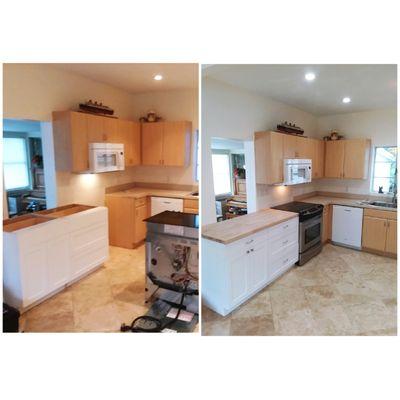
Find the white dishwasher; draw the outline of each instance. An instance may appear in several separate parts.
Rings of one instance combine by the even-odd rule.
[[[158,214],[164,211],[174,211],[183,212],[183,199],[172,198],[160,197],[151,197],[151,216]]]
[[[362,226],[363,218],[363,208],[333,205],[332,230],[332,242],[346,246],[361,249]]]

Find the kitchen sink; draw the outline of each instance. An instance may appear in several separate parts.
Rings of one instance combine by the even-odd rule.
[[[372,201],[367,204],[374,206],[390,208],[397,208],[397,204],[395,203],[388,202],[376,201]]]

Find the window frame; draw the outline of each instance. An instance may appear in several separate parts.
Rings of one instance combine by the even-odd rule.
[[[393,192],[379,193],[378,191],[374,191],[375,168],[376,162],[376,157],[377,149],[380,148],[396,148],[397,150],[397,145],[385,145],[381,146],[377,145],[378,146],[373,146],[373,150],[372,165],[371,169],[370,188],[370,193],[375,195],[382,196],[387,196],[391,194],[393,194]],[[396,157],[396,164],[397,166],[398,159],[397,154]],[[389,178],[391,177],[386,177]]]
[[[15,188],[9,189],[5,189],[5,181],[3,184],[4,190],[8,193],[16,193],[23,192],[28,190],[32,190],[32,177],[31,164],[29,146],[27,133],[17,132],[3,131],[3,138],[16,138],[24,140],[25,148],[27,163],[28,181],[28,185],[24,187]],[[4,172],[4,159],[3,161],[3,174]],[[3,144],[3,150],[4,148],[4,142]],[[4,176],[3,179],[4,181]]]
[[[218,199],[222,199],[228,197],[230,197],[234,195],[234,186],[233,175],[232,160],[231,153],[229,150],[217,149],[212,149],[212,155],[215,154],[224,154],[228,156],[229,162],[229,172],[230,180],[231,192],[224,193],[218,194],[215,193],[215,186],[213,185],[214,194],[217,200]]]

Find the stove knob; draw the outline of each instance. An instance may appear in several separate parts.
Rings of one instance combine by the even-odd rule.
[[[157,260],[153,258],[151,260],[151,264],[155,266],[156,264],[157,266]]]

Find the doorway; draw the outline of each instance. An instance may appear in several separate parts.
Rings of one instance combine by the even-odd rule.
[[[51,131],[49,136],[46,131],[46,124],[39,121],[16,119],[3,119],[3,198],[4,202],[3,211],[3,218],[10,218],[32,212],[43,210],[55,204],[55,199],[48,197],[47,193],[55,193],[55,180],[54,165],[51,161],[54,157],[54,152]],[[50,171],[54,180],[49,179]],[[51,135],[51,144],[47,143]]]
[[[217,222],[238,217],[247,214],[247,192],[246,169],[245,142],[240,140],[213,137],[211,141],[212,161],[212,165]]]

